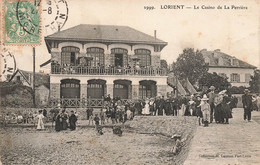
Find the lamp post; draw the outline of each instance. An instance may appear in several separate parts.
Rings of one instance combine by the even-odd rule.
[[[35,95],[35,47],[33,47],[33,104],[34,108],[36,108]]]

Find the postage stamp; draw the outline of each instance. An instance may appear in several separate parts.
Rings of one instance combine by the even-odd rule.
[[[40,27],[41,21],[40,13],[41,8],[40,1],[36,0],[6,0],[4,1],[3,14],[4,16],[2,17],[3,21],[3,25],[2,29],[3,41],[4,44],[27,44],[31,45],[40,44],[41,38],[40,39],[41,33],[41,25]]]

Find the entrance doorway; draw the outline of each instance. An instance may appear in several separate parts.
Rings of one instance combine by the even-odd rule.
[[[142,80],[144,81],[140,81],[139,84],[139,95],[141,99],[156,97],[157,93],[157,89],[156,82],[151,80]]]
[[[131,81],[127,80],[115,80],[114,82],[114,86],[113,93],[114,97],[120,97],[122,99],[129,99],[129,91],[131,88]]]
[[[92,80],[88,80],[87,91],[87,96],[88,98],[97,99],[101,99],[104,95],[104,90],[106,82],[105,80],[97,79],[90,79]]]
[[[61,82],[60,89],[61,87],[60,94],[61,98],[80,98],[80,81],[75,79],[63,79],[65,80],[61,80]]]
[[[118,67],[122,67],[123,65],[123,54],[115,54],[115,66]]]

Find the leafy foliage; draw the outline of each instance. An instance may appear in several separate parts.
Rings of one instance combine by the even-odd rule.
[[[244,94],[244,90],[247,88],[243,86],[236,87],[238,86],[233,86],[227,91],[231,94]]]
[[[3,82],[0,84],[1,88],[1,106],[4,107],[25,107],[23,108],[29,107],[33,107],[32,96],[32,89],[19,83],[14,83],[10,82],[6,83],[7,82]]]
[[[251,76],[251,81],[249,83],[250,87],[250,91],[254,93],[260,93],[260,69],[259,71],[258,69],[254,71],[254,76]]]
[[[202,77],[206,74],[207,74],[208,68],[208,64],[206,64],[202,54],[199,50],[196,50],[196,53],[193,48],[187,48],[185,49],[184,49],[182,54],[180,54],[176,61],[173,65],[175,74],[177,74],[178,78],[182,80],[188,78],[192,84],[194,84]]]
[[[167,61],[165,60],[160,60],[160,67],[163,68],[167,68],[168,66]]]
[[[207,87],[208,88],[213,85],[216,89],[216,91],[220,91],[228,88],[232,86],[231,85],[227,80],[227,78],[217,75],[214,71],[213,75],[212,73],[207,73],[202,76],[199,80],[199,85],[201,90],[203,87]]]

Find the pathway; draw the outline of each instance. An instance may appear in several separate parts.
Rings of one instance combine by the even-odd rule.
[[[260,125],[258,121],[260,115],[260,111],[256,111],[252,112],[253,117],[253,121],[249,122],[243,120],[243,108],[233,109],[233,117],[230,121],[230,124],[218,124],[214,123],[207,127],[198,127],[192,142],[188,157],[183,165],[229,165],[236,165],[240,164],[245,165],[250,164],[260,164]]]

